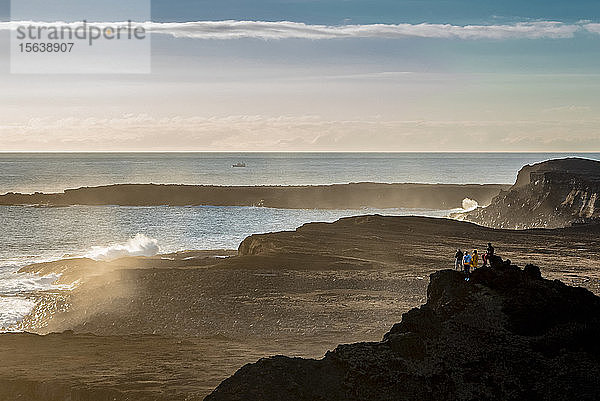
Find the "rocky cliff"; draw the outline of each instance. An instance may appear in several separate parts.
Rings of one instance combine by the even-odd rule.
[[[427,293],[427,303],[404,314],[400,323],[395,324],[380,342],[340,345],[320,360],[314,360],[279,356],[263,359],[243,367],[207,397],[206,401],[235,400],[262,400],[520,400],[600,400],[600,342],[600,299],[585,289],[569,287],[560,282],[543,279],[537,266],[529,265],[522,269],[496,258],[493,268],[481,268],[472,274],[470,281],[466,281],[460,272],[449,270],[439,271],[431,275]]]
[[[508,191],[503,191],[493,199],[489,206],[475,210],[464,215],[465,219],[476,223],[496,228],[524,229],[529,228],[551,228],[564,227],[581,223],[592,223],[600,221],[600,162],[576,158],[552,160],[530,166],[526,166],[519,172],[516,183]]]
[[[183,206],[192,205],[235,206],[260,206],[278,208],[311,208],[336,209],[370,207],[377,208],[394,208],[398,207],[411,208],[450,209],[461,207],[463,199],[470,198],[483,205],[489,204],[492,198],[509,186],[497,184],[478,185],[474,184],[461,185],[449,184],[419,184],[352,183],[348,184],[303,186],[216,186],[192,185],[123,184],[68,189],[61,193],[46,194],[37,192],[33,194],[9,193],[0,196],[0,205],[39,205],[48,206],[93,205],[150,206],[159,205]]]

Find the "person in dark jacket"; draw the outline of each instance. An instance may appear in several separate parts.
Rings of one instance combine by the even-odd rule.
[[[455,256],[455,269],[458,270],[462,270],[463,257],[464,255],[461,249],[457,249]]]
[[[494,255],[494,248],[491,243],[488,243],[487,247],[486,252],[483,257],[484,265],[482,266],[487,266],[488,262],[489,262],[491,266],[491,260]]]

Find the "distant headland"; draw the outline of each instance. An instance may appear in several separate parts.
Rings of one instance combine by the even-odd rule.
[[[510,185],[492,184],[479,185],[475,184],[424,184],[402,183],[395,184],[375,183],[350,183],[344,184],[309,186],[212,186],[198,185],[126,184],[68,189],[61,193],[43,193],[37,192],[33,194],[9,193],[0,196],[0,205],[30,205],[53,206],[88,205],[152,206],[166,205],[173,206],[257,206],[277,208],[304,209],[353,209],[365,207],[378,208],[406,208],[449,209],[460,208],[464,199],[468,198],[476,201],[481,205],[487,205],[500,191],[508,189]]]

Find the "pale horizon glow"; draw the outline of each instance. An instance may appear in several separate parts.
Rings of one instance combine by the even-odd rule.
[[[503,136],[495,151],[513,152],[517,151],[528,152],[535,151],[538,143],[544,144],[545,151],[564,152],[600,149],[600,142],[596,135],[585,135],[600,125],[600,120],[585,122],[565,122],[549,120],[527,121],[392,121],[373,119],[330,121],[314,116],[295,117],[233,116],[222,118],[189,117],[155,118],[148,115],[129,115],[121,118],[101,119],[78,119],[74,117],[65,120],[39,119],[24,125],[0,126],[0,135],[4,141],[3,150],[19,151],[25,137],[28,144],[38,144],[32,150],[43,151],[53,150],[88,151],[93,149],[110,152],[117,150],[162,152],[166,151],[259,152],[263,151],[306,152],[322,151],[387,152],[390,148],[406,152],[427,152],[429,147],[436,145],[444,148],[446,152],[476,152],[487,151],[486,146],[496,136]],[[56,150],[53,144],[46,141],[50,136],[62,147]],[[564,136],[564,132],[571,132],[572,139]]]

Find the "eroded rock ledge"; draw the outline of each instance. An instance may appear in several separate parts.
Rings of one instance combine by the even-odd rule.
[[[336,209],[369,207],[376,208],[416,208],[449,209],[461,207],[463,198],[468,197],[483,205],[489,204],[492,198],[510,186],[490,184],[483,185],[421,184],[352,183],[348,184],[308,186],[228,186],[127,184],[69,189],[61,193],[38,193],[31,194],[9,193],[0,196],[0,205],[36,205],[49,206],[94,205],[147,206],[166,205],[177,206],[200,205],[225,206],[257,206],[298,209],[309,208]]]
[[[548,161],[524,167],[519,173],[515,184],[507,191],[503,191],[493,199],[488,207],[475,210],[465,215],[467,220],[490,227],[514,229],[567,227],[576,224],[600,222],[600,162],[578,158],[569,158]]]
[[[595,400],[600,398],[600,343],[600,299],[587,290],[544,279],[536,266],[528,265],[523,269],[497,258],[493,268],[481,268],[472,274],[470,281],[466,281],[460,271],[444,270],[432,274],[427,292],[427,303],[404,314],[401,322],[394,325],[381,342],[341,345],[320,360],[293,358],[279,356],[263,359],[243,367],[207,397],[207,401],[235,400],[462,400]]]

